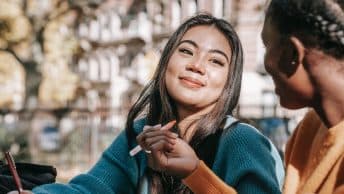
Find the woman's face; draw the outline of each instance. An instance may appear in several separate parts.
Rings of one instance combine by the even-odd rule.
[[[204,26],[191,27],[184,35],[170,59],[168,63],[165,79],[168,93],[173,99],[177,105],[178,109],[182,108],[197,111],[213,107],[218,99],[223,90],[227,80],[231,56],[231,48],[225,36],[213,26]]]
[[[292,53],[296,53],[298,52],[291,42],[290,40],[284,40],[284,42],[281,41],[281,35],[271,20],[271,17],[267,16],[266,17],[262,33],[262,37],[265,47],[266,47],[265,60],[264,62],[266,71],[271,75],[274,81],[275,85],[275,91],[278,96],[279,94],[281,105],[287,108],[294,109],[310,106],[313,96],[314,91],[307,72],[304,68],[303,64],[298,62],[297,54],[289,54]]]

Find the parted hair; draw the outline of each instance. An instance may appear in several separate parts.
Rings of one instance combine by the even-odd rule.
[[[338,58],[344,58],[344,53],[344,0],[271,0],[266,16],[272,18],[273,23],[277,25],[277,29],[285,36],[294,35],[298,36],[306,45],[306,46],[318,48],[331,55]]]
[[[227,115],[231,115],[238,102],[240,92],[243,67],[243,53],[241,43],[237,34],[232,26],[225,20],[216,18],[208,14],[202,13],[190,18],[183,23],[179,27],[172,35],[164,48],[159,62],[153,78],[143,90],[139,97],[130,110],[128,116],[126,124],[126,131],[129,147],[134,147],[135,138],[138,134],[134,130],[133,125],[134,121],[140,115],[144,114],[146,118],[146,125],[164,124],[172,120],[178,120],[178,116],[175,104],[173,100],[169,95],[166,88],[165,77],[167,66],[171,56],[177,47],[183,36],[190,28],[203,25],[212,26],[219,30],[226,38],[231,49],[231,57],[228,76],[225,86],[213,110],[200,118],[197,122],[195,132],[189,143],[199,156],[200,151],[198,147],[207,136],[215,133],[219,130],[222,123]],[[180,179],[161,173],[150,170],[150,174],[152,178],[151,193],[192,193],[189,189],[181,183]],[[179,133],[178,127],[174,126],[173,131]],[[210,148],[204,152],[215,152]]]

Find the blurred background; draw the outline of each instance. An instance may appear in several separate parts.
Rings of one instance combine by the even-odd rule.
[[[79,173],[87,171],[97,160],[102,152],[115,138],[123,128],[128,110],[152,75],[160,57],[160,53],[172,32],[180,25],[182,21],[200,11],[211,13],[215,16],[225,19],[235,26],[243,44],[245,57],[244,72],[240,102],[236,112],[240,118],[256,126],[273,141],[282,154],[286,141],[296,124],[304,114],[305,110],[291,111],[281,108],[275,95],[273,82],[265,72],[263,63],[264,49],[260,36],[266,4],[266,0],[97,0],[0,0],[0,151],[10,150],[16,161],[22,161],[53,165],[58,169],[58,182],[64,182]],[[1,152],[0,154],[0,160],[4,160]]]

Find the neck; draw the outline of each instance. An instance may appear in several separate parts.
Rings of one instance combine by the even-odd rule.
[[[334,126],[340,122],[344,120],[344,64],[344,60],[340,60],[322,53],[314,53],[318,57],[314,57],[309,66],[309,70],[314,81],[315,85],[317,89],[318,96],[313,107],[323,121],[329,128]]]
[[[314,107],[315,110],[324,123],[328,128],[330,128],[336,125],[342,121],[344,120],[344,95],[341,99],[337,99],[335,95],[334,97],[328,95],[325,97],[327,98],[320,101],[320,105]]]

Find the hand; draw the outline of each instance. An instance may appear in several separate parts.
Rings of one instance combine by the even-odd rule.
[[[177,134],[168,131],[173,125],[171,126],[164,126],[160,128],[160,126],[145,126],[145,130],[137,137],[137,141],[143,149],[150,150],[151,154],[147,155],[148,159],[148,166],[157,171],[163,171],[169,174],[180,177],[180,178],[184,178],[193,172],[196,168],[198,166],[199,160],[193,149],[183,140],[179,138],[177,138]]]
[[[181,138],[177,138],[176,142],[173,147],[172,151],[168,152],[162,152],[165,154],[161,155],[157,155],[160,153],[153,150],[152,149],[152,154],[151,154],[154,160],[156,165],[161,166],[163,166],[164,170],[169,174],[180,178],[184,178],[188,176],[196,169],[199,164],[199,159],[191,146]]]
[[[141,148],[145,150],[148,153],[150,153],[149,147],[151,143],[164,139],[173,145],[174,143],[173,139],[177,137],[178,135],[173,133],[169,131],[168,130],[173,127],[173,126],[176,122],[175,120],[173,121],[171,121],[164,126],[162,128],[160,124],[153,126],[145,125],[142,132],[136,137],[137,141]],[[148,141],[147,138],[150,138]]]

